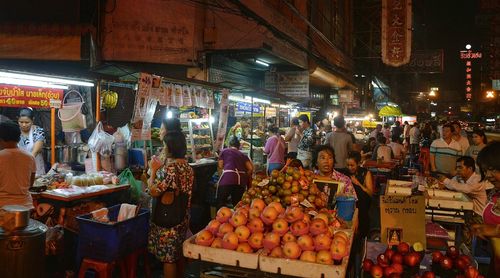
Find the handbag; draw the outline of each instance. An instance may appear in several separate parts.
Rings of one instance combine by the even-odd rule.
[[[171,228],[180,224],[185,218],[187,212],[188,204],[188,194],[181,192],[179,187],[174,190],[169,190],[165,191],[162,195],[158,197],[153,199],[153,213],[152,222],[158,226],[165,228]],[[180,186],[179,177],[179,172],[176,164],[175,171],[176,183],[178,187]]]

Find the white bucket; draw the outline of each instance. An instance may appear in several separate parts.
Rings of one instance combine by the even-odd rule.
[[[63,99],[63,106],[58,112],[58,116],[61,121],[63,132],[76,132],[86,128],[86,122],[85,115],[81,114],[81,109],[84,103],[83,97],[81,95],[78,91],[73,90],[66,93]],[[81,98],[81,102],[77,103],[73,103],[67,104],[64,103],[67,96],[71,93],[76,93]]]

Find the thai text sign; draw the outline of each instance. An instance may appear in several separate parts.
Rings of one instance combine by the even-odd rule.
[[[444,57],[442,48],[437,50],[417,50],[412,52],[410,62],[404,66],[404,70],[409,72],[426,73],[438,73],[443,71],[443,57]]]
[[[239,102],[238,101],[237,106],[238,111],[243,112],[245,112],[252,113],[252,109],[253,109],[253,113],[260,113],[261,111],[260,106],[258,105],[252,105],[251,103]]]
[[[51,108],[51,101],[57,100],[60,102],[63,96],[63,90],[59,89],[43,88],[22,86],[8,85],[0,85],[0,107],[21,107],[44,108]]]
[[[383,0],[382,3],[382,60],[384,64],[397,67],[406,64],[410,61],[411,51],[411,38],[412,8],[412,4],[411,0]]]
[[[291,72],[284,72],[266,73],[265,78],[265,87],[267,90],[276,91],[281,94],[294,98],[305,98],[309,97],[309,71],[293,71]]]
[[[423,244],[425,249],[426,242],[425,225],[425,201],[424,196],[397,196],[385,195],[380,197],[381,232],[381,242],[385,243],[391,240],[391,237],[396,230],[400,240],[410,243],[411,245],[416,242],[419,242]]]

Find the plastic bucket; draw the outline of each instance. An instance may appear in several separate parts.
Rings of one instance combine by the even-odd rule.
[[[349,197],[340,196],[336,198],[337,214],[338,216],[347,221],[351,221],[355,210],[356,201],[353,197]]]

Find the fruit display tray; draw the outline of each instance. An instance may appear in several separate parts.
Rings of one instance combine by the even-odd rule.
[[[430,207],[446,209],[465,210],[473,210],[473,202],[464,194],[460,192],[453,191],[447,190],[431,189],[427,189],[426,194],[426,206]]]
[[[231,250],[223,249],[219,248],[207,247],[195,244],[195,239],[196,235],[193,235],[192,237],[183,242],[183,252],[184,256],[190,258],[215,263],[226,265],[239,267],[251,269],[258,269],[259,252],[255,253],[247,253],[239,252]]]

